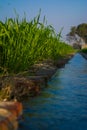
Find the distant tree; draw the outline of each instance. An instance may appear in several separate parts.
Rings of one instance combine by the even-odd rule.
[[[84,40],[87,45],[87,23],[83,23],[77,26],[78,27],[75,26],[71,27],[70,31],[67,35],[68,39],[67,37],[68,40],[73,39],[74,41],[78,40],[76,39],[76,35],[77,35]]]
[[[73,26],[72,25],[71,30],[69,34],[71,36],[75,36],[76,32],[76,28],[77,27]]]
[[[87,45],[87,23],[83,23],[83,24],[78,25],[76,31],[76,32],[85,42]]]

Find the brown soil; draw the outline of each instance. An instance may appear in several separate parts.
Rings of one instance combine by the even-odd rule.
[[[46,60],[31,67],[31,69],[25,72],[17,74],[18,75],[12,76],[4,76],[0,78],[0,100],[12,100],[16,99],[20,101],[25,98],[28,97],[35,96],[39,94],[40,94],[41,90],[46,86],[47,82],[56,71],[58,68],[62,67],[71,59],[74,54],[72,54],[59,60],[54,62],[55,61],[50,60]]]

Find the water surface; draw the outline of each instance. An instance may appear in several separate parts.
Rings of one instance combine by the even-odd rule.
[[[63,68],[58,70],[54,76],[52,77],[48,83],[48,85],[41,93],[38,97],[35,97],[23,102],[24,108],[24,120],[20,125],[20,126],[19,130],[65,130],[87,130],[87,60],[84,59],[81,55],[77,54],[64,66],[66,67]]]

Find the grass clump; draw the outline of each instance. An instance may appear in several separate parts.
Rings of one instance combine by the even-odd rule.
[[[46,23],[44,19],[42,23],[40,23],[40,13],[39,15],[29,22],[24,17],[21,21],[17,18],[14,19],[10,18],[6,19],[6,21],[4,22],[0,21],[0,73],[16,73],[30,69],[29,68],[29,67],[41,60],[47,59],[51,59],[55,60],[59,58],[58,57],[66,55],[69,53],[73,52],[73,51],[72,47],[71,47],[60,40],[60,33],[58,34],[55,33],[54,28],[50,25],[46,25]]]

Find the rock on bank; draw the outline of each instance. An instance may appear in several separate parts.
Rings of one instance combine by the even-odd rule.
[[[22,104],[18,102],[0,102],[0,130],[17,130],[18,126],[18,122],[17,120],[22,114],[22,109],[23,111],[22,106]]]

